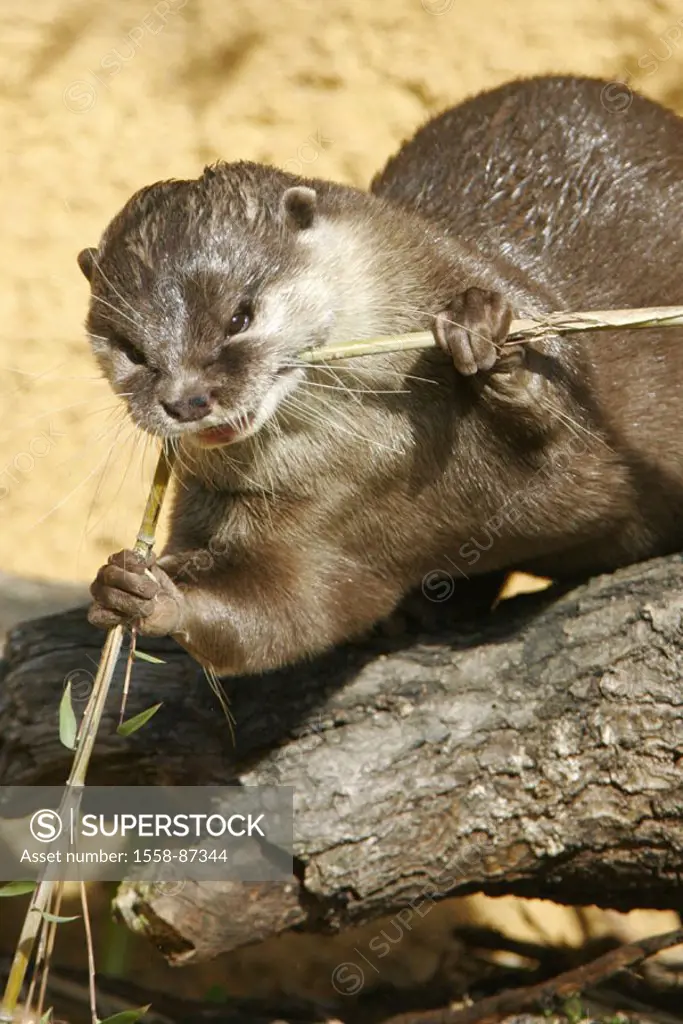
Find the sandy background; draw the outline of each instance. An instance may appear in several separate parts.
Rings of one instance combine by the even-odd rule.
[[[116,5],[100,0],[3,0],[0,9],[0,126],[3,154],[0,175],[4,208],[0,223],[0,389],[2,397],[0,424],[0,570],[64,580],[88,581],[109,553],[132,542],[154,462],[117,410],[105,384],[96,377],[82,328],[88,289],[74,262],[80,247],[95,243],[106,223],[134,190],[159,178],[193,176],[214,158],[249,158],[363,186],[405,137],[430,115],[480,89],[528,73],[571,71],[621,80],[683,112],[683,6],[671,0],[535,0],[280,0],[131,0]],[[564,931],[577,923],[565,914],[550,940],[581,941]],[[262,954],[254,953],[237,962],[243,973],[252,955],[263,986]],[[549,928],[548,906],[543,908],[543,928]]]
[[[98,0],[3,0],[0,12],[0,129],[3,138],[0,331],[0,513],[0,568],[13,573],[87,581],[108,554],[132,541],[154,456],[144,457],[91,361],[81,327],[88,291],[74,260],[79,248],[96,242],[107,221],[136,188],[161,178],[194,176],[213,158],[249,158],[363,185],[403,139],[431,114],[476,90],[528,72],[573,71],[624,79],[671,105],[683,108],[683,7],[670,0],[524,0],[480,0],[476,5],[455,0],[200,0],[131,0],[117,5]]]

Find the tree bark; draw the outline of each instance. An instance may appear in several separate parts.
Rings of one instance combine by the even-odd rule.
[[[505,602],[488,618],[428,635],[377,636],[289,670],[224,682],[235,722],[234,735],[199,667],[170,640],[144,641],[142,647],[166,659],[165,665],[136,662],[127,716],[161,700],[164,707],[144,728],[126,740],[116,735],[119,692],[110,699],[88,780],[93,784],[279,784],[295,787],[296,874],[285,885],[187,884],[179,895],[124,884],[117,899],[118,911],[133,929],[144,932],[174,962],[196,962],[292,928],[333,929],[394,913],[423,915],[433,899],[478,890],[622,909],[644,907],[680,909],[683,833],[682,559],[677,556],[634,566],[563,593],[528,594]],[[58,741],[57,711],[65,680],[70,677],[75,701],[86,698],[104,635],[88,626],[81,610],[21,624],[9,637],[0,685],[0,784],[62,783],[71,757]]]

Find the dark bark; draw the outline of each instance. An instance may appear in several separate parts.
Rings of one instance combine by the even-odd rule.
[[[162,652],[166,665],[136,662],[128,715],[163,699],[164,707],[140,732],[125,740],[117,736],[118,692],[110,702],[89,777],[91,784],[275,783],[295,786],[297,877],[286,884],[243,887],[233,883],[187,886],[179,896],[123,887],[118,899],[119,912],[176,961],[200,960],[296,926],[314,930],[358,923],[413,905],[412,914],[432,898],[479,890],[614,907],[680,907],[683,860],[683,715],[681,625],[683,593],[682,559],[676,556],[632,567],[565,593],[516,597],[476,626],[452,627],[431,636],[376,637],[288,671],[225,682],[235,720],[235,739],[200,669],[170,641],[144,641],[143,649]],[[103,635],[87,625],[82,610],[24,624],[9,637],[0,689],[0,783],[59,783],[65,778],[71,758],[57,737],[57,709],[65,678],[71,677],[76,698],[82,696],[97,663]]]

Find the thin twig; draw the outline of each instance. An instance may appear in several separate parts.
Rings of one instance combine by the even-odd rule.
[[[41,971],[45,964],[46,959],[49,934],[49,930],[43,926],[40,930],[40,934],[38,943],[29,986],[25,1001],[26,1012],[30,1017],[33,1007],[33,1003],[35,991]],[[52,900],[50,899],[47,906],[48,911],[52,909]],[[40,1016],[39,1009],[36,1016]]]
[[[683,306],[671,306],[621,310],[557,313],[552,313],[538,318],[513,320],[508,335],[508,342],[538,340],[552,333],[578,333],[587,331],[617,329],[638,329],[683,326]],[[434,336],[429,330],[410,334],[386,336],[379,338],[341,343],[303,352],[299,357],[303,362],[314,363],[327,362],[362,356],[433,348],[437,345]]]
[[[65,808],[77,802],[84,785],[89,764],[124,635],[124,627],[120,625],[108,631],[93,687],[79,732],[77,747],[60,806],[60,817]],[[30,960],[44,920],[42,915],[59,880],[43,877],[34,891],[16,948],[0,1008],[0,1023],[11,1024],[20,995]],[[134,549],[147,558],[152,548],[159,516],[172,471],[175,453],[164,447],[159,458]]]
[[[135,654],[137,637],[137,630],[134,625],[130,630],[129,649],[125,670],[119,718],[119,726],[123,724],[126,706],[129,693],[133,664],[135,658]]]
[[[89,991],[90,1005],[92,1024],[98,1024],[98,1020],[96,1000],[96,972],[94,950],[91,926],[85,882],[81,880],[79,884],[81,903],[83,914],[87,953],[88,965]]]
[[[40,989],[36,1015],[39,1021],[43,1016],[45,999],[49,977],[52,952],[54,947],[58,925],[54,922],[52,922],[48,934],[42,973]],[[53,913],[58,916],[60,914],[64,891],[63,884],[57,886],[57,889]]]
[[[679,929],[621,946],[580,967],[564,972],[552,979],[536,985],[505,991],[497,995],[481,1000],[463,1010],[442,1009],[431,1011],[402,1014],[390,1018],[383,1024],[501,1024],[508,1016],[530,1010],[552,1000],[565,999],[603,981],[626,967],[633,967],[662,950],[683,944],[683,927]]]

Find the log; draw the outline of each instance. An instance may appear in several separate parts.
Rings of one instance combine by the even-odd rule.
[[[290,929],[327,930],[368,922],[380,915],[423,915],[433,900],[478,890],[622,909],[641,907],[680,909],[683,860],[683,718],[682,669],[683,558],[674,556],[623,569],[563,593],[558,590],[513,598],[478,622],[454,624],[446,601],[438,633],[376,636],[285,671],[223,681],[235,721],[234,736],[200,668],[170,640],[144,641],[143,648],[166,659],[164,666],[136,661],[128,716],[163,699],[163,708],[141,731],[126,739],[116,735],[119,694],[110,701],[88,779],[93,784],[281,784],[295,787],[296,873],[287,883],[243,886],[233,883],[187,884],[180,894],[124,884],[117,897],[117,912],[175,963],[198,962]],[[71,760],[57,737],[57,710],[65,679],[71,678],[75,699],[85,699],[103,640],[80,610],[21,624],[10,634],[0,678],[0,784],[61,783]]]

